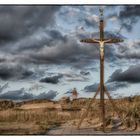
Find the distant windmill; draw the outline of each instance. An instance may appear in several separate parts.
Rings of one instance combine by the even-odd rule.
[[[119,112],[118,112],[116,107],[104,83],[104,45],[107,43],[116,43],[123,42],[123,40],[119,39],[112,37],[114,38],[109,38],[109,39],[104,38],[104,26],[103,13],[103,9],[100,8],[99,10],[100,12],[100,19],[99,23],[100,37],[99,39],[90,38],[86,39],[82,39],[80,42],[88,43],[99,44],[100,50],[100,83],[98,87],[97,91],[93,98],[89,104],[87,109],[85,113],[83,115],[78,125],[78,129],[79,128],[82,122],[86,116],[93,101],[95,99],[99,92],[100,92],[100,100],[101,112],[102,122],[103,124],[102,129],[105,133],[105,110],[104,95],[105,97],[104,92],[107,95],[114,109],[117,113],[120,118]],[[121,120],[121,121],[125,122],[122,120]]]

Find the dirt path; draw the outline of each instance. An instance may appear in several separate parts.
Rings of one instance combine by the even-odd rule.
[[[71,127],[66,128],[64,127],[57,127],[59,128],[55,128],[49,131],[48,131],[47,135],[140,135],[140,132],[132,131],[133,132],[121,131],[115,131],[103,133],[102,131],[97,131],[93,128],[81,128],[79,129]]]
[[[52,129],[47,132],[47,135],[140,135],[140,131],[128,131],[125,129],[121,128],[121,129],[116,127],[114,128],[108,128],[106,129],[106,133],[102,132],[101,130],[97,130],[97,125],[93,127],[94,126],[89,126],[87,127],[83,126],[79,129],[77,129],[77,127],[70,124],[70,123],[66,123],[61,126],[56,128],[54,128]]]

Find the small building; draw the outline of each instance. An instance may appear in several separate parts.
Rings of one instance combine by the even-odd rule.
[[[77,99],[78,95],[78,93],[75,87],[72,91],[72,100]]]

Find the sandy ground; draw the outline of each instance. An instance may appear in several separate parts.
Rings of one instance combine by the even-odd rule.
[[[140,129],[138,129],[134,131],[126,129],[124,128],[126,127],[119,125],[122,123],[116,123],[115,125],[115,123],[112,125],[108,125],[110,126],[106,127],[106,131],[104,132],[102,131],[100,126],[102,125],[98,123],[97,124],[98,120],[91,121],[87,120],[84,121],[79,129],[78,130],[77,125],[79,121],[77,120],[74,121],[70,121],[64,124],[59,127],[54,128],[48,131],[47,134],[48,135],[140,135]]]
[[[49,102],[51,103],[37,103],[29,104],[25,104],[20,107],[17,108],[26,110],[30,109],[34,109],[41,108],[47,108],[45,107],[50,108],[54,108],[58,109],[62,107],[61,106],[60,104],[53,104],[53,102]]]
[[[51,136],[56,135],[140,135],[140,129],[138,129],[135,131],[126,130],[124,127],[120,127],[119,124],[115,126],[115,124],[112,128],[112,126],[108,126],[105,133],[99,128],[101,128],[100,125],[102,124],[96,123],[94,120],[94,123],[90,124],[86,119],[79,129],[77,129],[78,120],[73,120],[75,121],[70,121],[66,123],[65,123],[58,127],[54,127],[48,130],[49,129],[43,129],[43,132],[42,130],[38,124],[34,123],[22,123],[12,122],[8,123],[4,122],[0,122],[0,134],[3,135],[53,135]]]

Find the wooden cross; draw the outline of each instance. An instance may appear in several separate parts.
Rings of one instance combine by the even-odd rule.
[[[89,43],[98,44],[99,44],[100,50],[100,83],[99,85],[96,93],[92,100],[93,101],[96,97],[99,92],[100,92],[100,98],[101,114],[103,126],[103,130],[105,133],[105,108],[104,97],[104,93],[106,93],[113,106],[113,109],[114,107],[115,111],[117,111],[115,105],[112,100],[111,96],[109,95],[109,91],[108,93],[106,86],[105,88],[104,79],[104,45],[107,43],[117,43],[122,42],[124,41],[120,39],[104,38],[104,24],[103,15],[103,11],[104,10],[100,9],[100,17],[99,26],[100,38],[98,39],[91,38],[83,39],[79,42]],[[81,119],[78,125],[78,129],[79,128],[82,122],[85,117],[86,114],[87,116],[87,113],[85,113],[85,114]],[[88,107],[87,111],[88,113],[89,108],[91,104],[91,102]]]

